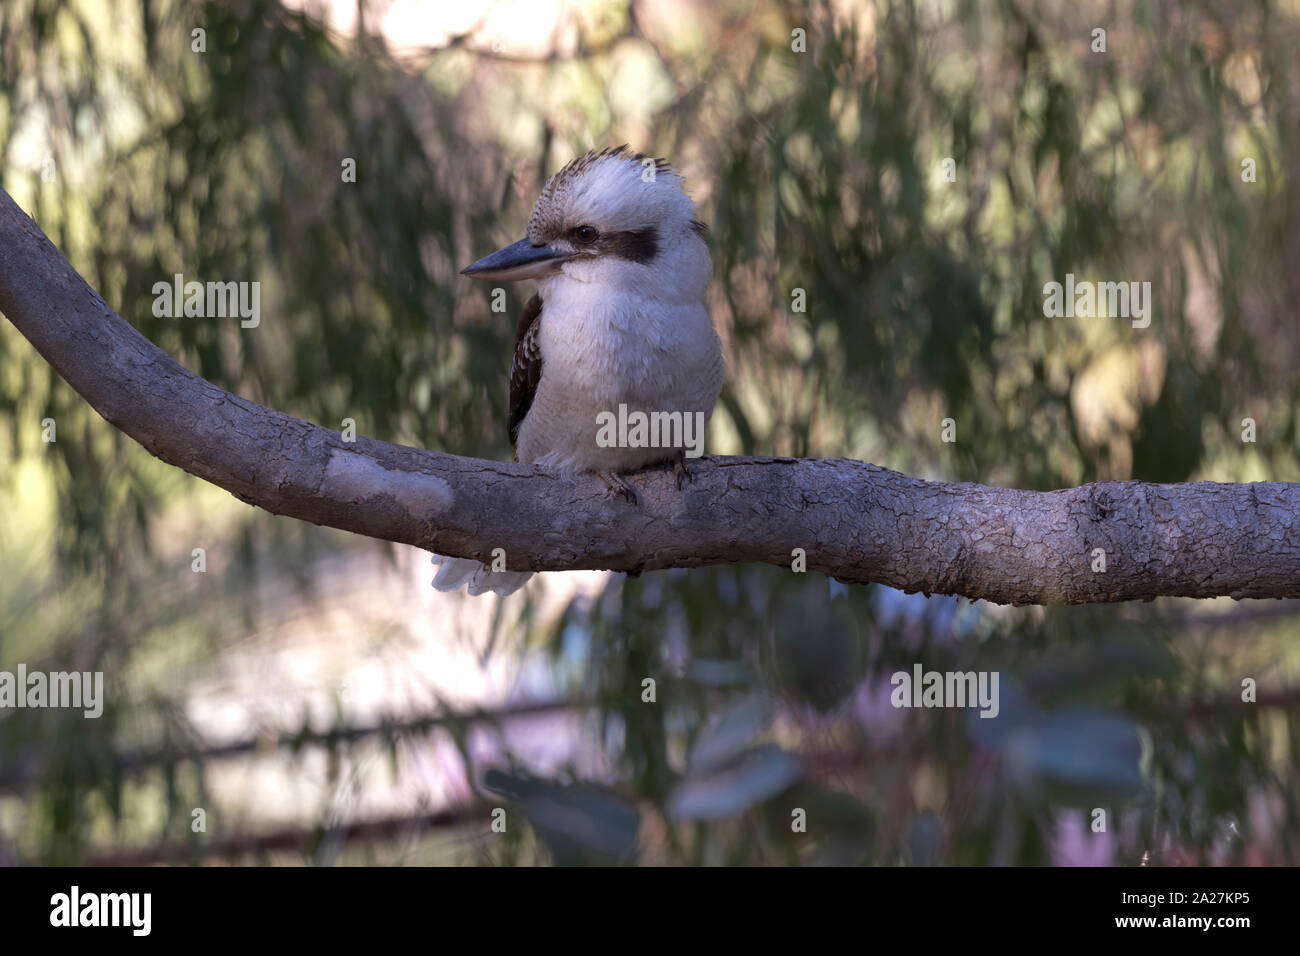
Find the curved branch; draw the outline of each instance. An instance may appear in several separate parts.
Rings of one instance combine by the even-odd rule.
[[[1289,483],[1161,485],[1111,481],[1047,493],[923,481],[857,461],[709,456],[695,462],[695,483],[678,493],[671,471],[654,471],[633,477],[643,496],[640,507],[611,496],[597,477],[561,478],[530,465],[465,458],[359,437],[349,444],[334,432],[237,397],[186,370],[112,311],[5,192],[0,189],[0,309],[46,359],[106,420],[162,459],[272,513],[457,556],[487,560],[501,547],[511,570],[611,569],[629,571],[759,561],[789,568],[795,549],[805,549],[808,568],[851,582],[876,582],[914,592],[957,594],[1000,603],[1043,604],[1111,602],[1164,596],[1300,597],[1300,485]],[[1096,548],[1105,551],[1105,572],[1094,572]]]

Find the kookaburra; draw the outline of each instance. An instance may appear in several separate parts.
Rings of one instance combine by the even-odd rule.
[[[618,474],[671,461],[684,468],[681,448],[617,445],[598,439],[600,418],[620,412],[679,413],[707,425],[725,376],[721,345],[703,300],[712,269],[703,226],[678,174],[668,164],[619,147],[590,153],[569,163],[546,183],[529,219],[526,237],[481,259],[461,271],[469,277],[493,281],[537,280],[539,289],[522,311],[511,372],[508,431],[517,458],[563,474],[597,472],[614,488],[635,499],[635,494]],[[467,583],[471,594],[515,592],[531,575],[526,572],[492,571],[474,560],[433,556],[440,567],[432,585],[440,590],[454,590]]]

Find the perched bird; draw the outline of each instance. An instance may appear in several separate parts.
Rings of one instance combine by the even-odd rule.
[[[510,379],[509,436],[518,459],[564,474],[596,472],[615,490],[636,502],[636,493],[619,474],[672,461],[681,484],[686,462],[680,448],[615,445],[598,440],[601,413],[683,413],[707,425],[726,373],[720,342],[703,301],[712,270],[703,226],[678,174],[664,160],[650,159],[623,146],[590,153],[569,163],[546,183],[529,219],[526,237],[465,267],[463,275],[491,281],[537,280],[539,291],[527,304],[520,319]],[[532,575],[527,572],[494,572],[475,561],[434,555],[433,562],[441,565],[432,585],[442,591],[469,585],[470,594],[515,592]]]

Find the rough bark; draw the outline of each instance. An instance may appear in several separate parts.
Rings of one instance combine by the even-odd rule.
[[[1121,601],[1165,596],[1300,597],[1299,484],[1270,482],[1246,484],[1105,482],[1047,492],[928,482],[857,461],[707,456],[693,462],[694,482],[679,493],[670,470],[634,475],[643,503],[635,506],[612,494],[597,477],[563,479],[529,465],[465,458],[363,438],[346,444],[337,433],[243,399],[185,370],[110,309],[6,193],[0,190],[0,310],[102,417],[162,459],[272,513],[485,562],[502,547],[509,570],[611,569],[628,571],[759,561],[790,568],[795,548],[806,551],[807,568],[851,582],[879,582],[912,592],[945,593],[1013,604],[1066,604]],[[1106,571],[1093,571],[1095,548],[1106,551]]]

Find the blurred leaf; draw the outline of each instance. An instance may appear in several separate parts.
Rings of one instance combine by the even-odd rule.
[[[748,676],[744,663],[737,661],[696,658],[691,661],[687,673],[690,679],[707,686],[718,687],[730,687],[744,684]]]
[[[906,845],[911,864],[920,867],[938,866],[942,861],[943,835],[942,826],[936,814],[928,810],[915,815],[909,825],[906,837]]]
[[[855,604],[845,599],[828,600],[824,580],[804,580],[792,594],[788,594],[774,623],[770,645],[774,672],[783,691],[820,710],[828,710],[840,703],[855,687],[863,674],[865,660],[862,647],[862,630],[854,613]]]
[[[757,696],[750,696],[710,719],[698,737],[689,757],[688,765],[691,772],[710,769],[725,763],[740,754],[767,726],[771,718],[771,707],[768,699]]]
[[[616,862],[630,857],[635,850],[640,823],[640,814],[636,807],[605,789],[587,785],[560,785],[519,776],[491,768],[484,776],[484,788],[506,797],[517,804],[550,851],[556,865],[575,865]]]
[[[1067,805],[1089,807],[1108,800],[1134,799],[1143,792],[1143,779],[1141,770],[1142,742],[1140,730],[1132,720],[1117,714],[1089,708],[1071,708],[1032,718],[1010,736],[1005,745],[1005,754],[1012,777],[1028,792],[1041,792]]]
[[[782,801],[770,801],[766,808],[767,831],[774,841],[792,841],[804,865],[826,866],[855,866],[868,862],[874,847],[875,823],[871,812],[856,797],[811,781],[797,785]],[[793,826],[795,810],[802,811],[805,831],[795,833]]]
[[[666,804],[666,811],[670,818],[682,820],[712,820],[735,816],[787,789],[802,777],[802,765],[797,757],[773,745],[765,745],[749,751],[726,765],[688,775],[674,788]]]

